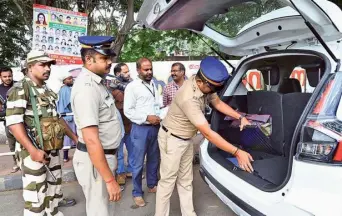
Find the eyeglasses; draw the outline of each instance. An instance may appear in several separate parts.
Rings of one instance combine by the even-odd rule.
[[[176,73],[182,71],[180,70],[171,70],[171,73]]]
[[[213,85],[206,81],[205,80],[206,85],[210,88],[213,93],[216,92],[220,92],[224,87],[224,85],[216,86]]]

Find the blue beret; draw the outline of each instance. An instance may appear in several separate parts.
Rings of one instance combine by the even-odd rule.
[[[208,79],[216,83],[221,84],[222,84],[230,78],[230,76],[226,68],[221,61],[220,61],[214,57],[207,57],[203,59],[200,64],[200,69],[203,76]]]
[[[81,47],[84,48],[89,48],[93,49],[98,52],[104,55],[115,55],[115,54],[110,48],[111,44],[115,39],[114,37],[110,36],[82,36],[78,38],[78,39],[81,44]]]

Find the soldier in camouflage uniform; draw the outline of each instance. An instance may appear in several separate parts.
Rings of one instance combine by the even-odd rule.
[[[55,60],[49,58],[47,54],[42,51],[31,51],[27,57],[27,72],[25,77],[11,88],[8,93],[6,116],[6,122],[17,141],[20,145],[19,157],[20,159],[19,163],[22,171],[23,191],[23,197],[25,202],[24,211],[24,215],[36,216],[55,215],[59,216],[64,215],[58,209],[58,204],[62,197],[61,189],[62,177],[61,167],[58,149],[54,149],[46,150],[46,140],[51,141],[54,136],[58,137],[63,130],[63,137],[65,133],[76,142],[77,137],[70,129],[64,121],[57,116],[56,105],[57,95],[45,85],[44,81],[48,79],[50,74],[50,66],[55,63]],[[38,136],[37,128],[34,122],[34,110],[29,96],[33,93],[36,103],[37,111],[39,118],[39,122],[48,119],[56,119],[53,126],[53,130],[47,131],[48,127],[41,123],[44,141],[42,145],[44,150],[36,149],[27,135],[26,128],[34,137]],[[57,180],[55,182],[52,177],[47,171],[43,164],[47,165]]]

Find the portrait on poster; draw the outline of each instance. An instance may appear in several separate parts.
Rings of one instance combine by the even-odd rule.
[[[33,25],[32,49],[43,50],[57,58],[57,62],[60,64],[73,64],[81,62],[80,53],[81,48],[78,39],[79,36],[83,36],[87,34],[87,24],[88,26],[87,14],[76,12],[50,7],[43,5],[33,4],[33,16],[34,20]]]

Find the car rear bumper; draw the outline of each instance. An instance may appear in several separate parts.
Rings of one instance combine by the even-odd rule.
[[[201,176],[204,181],[225,204],[231,207],[234,212],[239,215],[247,215],[264,216],[264,214],[263,214],[242,200],[235,195],[226,188],[223,186],[213,177],[201,166],[199,171]]]
[[[285,189],[271,193],[262,191],[249,184],[236,176],[224,168],[208,155],[207,151],[208,143],[206,139],[201,147],[200,156],[200,161],[201,165],[199,171],[202,178],[211,189],[221,200],[224,203],[228,206],[238,215],[267,215],[274,216],[272,215],[281,216],[293,215],[304,216],[310,216],[315,215],[310,208],[302,209],[300,203],[289,200],[288,194],[291,193],[291,188],[285,187]]]

